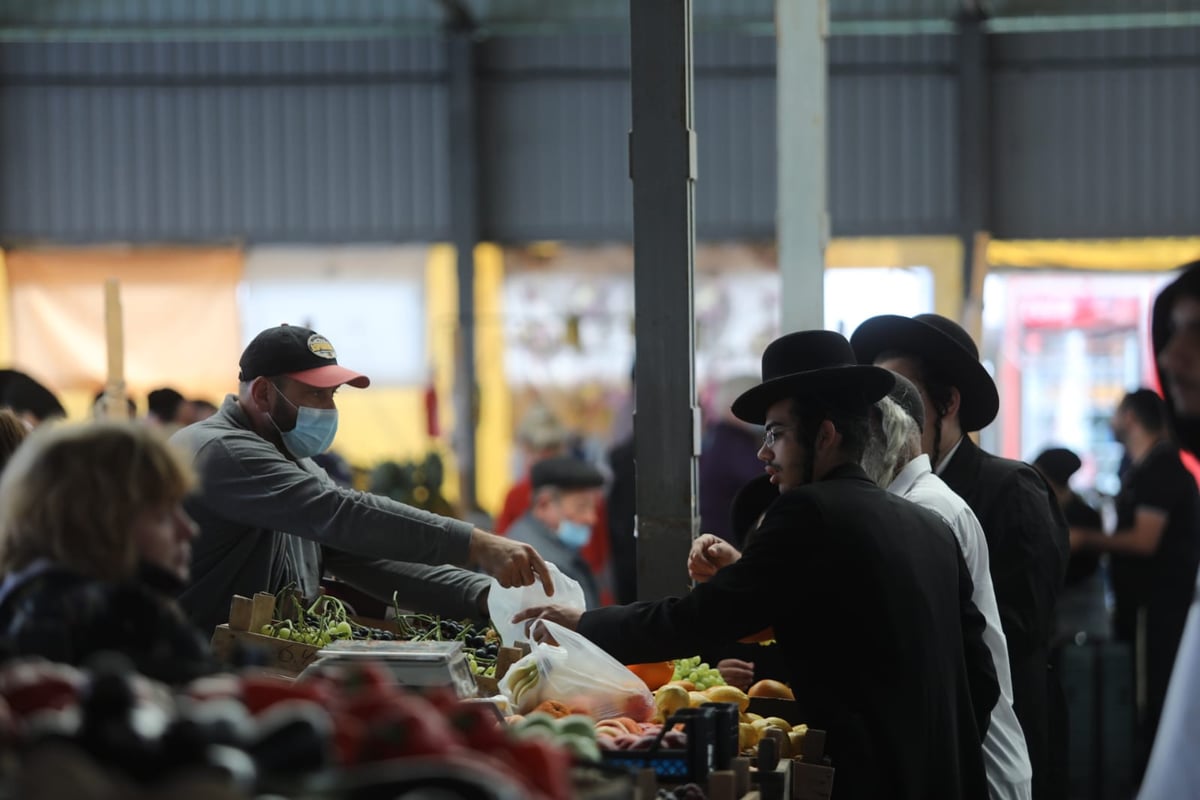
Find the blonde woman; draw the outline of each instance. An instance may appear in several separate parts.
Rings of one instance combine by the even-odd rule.
[[[122,651],[146,675],[170,682],[181,682],[211,669],[207,645],[178,609],[174,597],[187,581],[195,527],[180,505],[192,485],[194,476],[156,431],[128,423],[91,422],[36,430],[17,450],[0,481],[0,636],[11,654],[39,655],[58,661],[80,664],[99,651]]]

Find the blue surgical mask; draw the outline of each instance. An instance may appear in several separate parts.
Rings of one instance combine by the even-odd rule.
[[[338,411],[334,409],[318,409],[294,404],[280,391],[279,396],[290,405],[297,409],[297,418],[295,426],[289,431],[278,430],[288,451],[296,458],[310,458],[327,450],[334,440],[338,426]]]
[[[591,536],[591,526],[565,519],[559,523],[557,534],[561,542],[568,547],[576,550],[580,549],[587,544]]]

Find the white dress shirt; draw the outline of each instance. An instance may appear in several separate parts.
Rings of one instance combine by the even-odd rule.
[[[982,746],[991,800],[1030,800],[1032,770],[1023,733],[1012,706],[1012,686],[1006,639],[1002,630],[990,572],[988,550],[984,533],[975,515],[965,501],[932,472],[929,457],[923,454],[908,462],[888,487],[888,491],[936,513],[950,526],[958,542],[974,586],[972,600],[987,621],[983,639],[991,654],[1000,687],[1000,696],[992,712],[989,728]],[[957,445],[943,461],[943,466],[956,449]]]

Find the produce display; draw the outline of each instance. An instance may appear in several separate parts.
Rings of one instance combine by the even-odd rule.
[[[224,787],[224,796],[309,796],[308,785],[329,785],[330,775],[353,774],[356,769],[421,759],[510,788],[509,796],[562,800],[571,797],[572,750],[548,737],[522,735],[503,726],[489,703],[462,702],[442,691],[423,696],[398,688],[386,670],[370,663],[326,669],[300,682],[261,674],[224,675],[198,680],[176,693],[135,673],[124,659],[115,659],[88,671],[36,660],[13,662],[0,670],[0,724],[4,741],[22,753],[43,753],[47,745],[73,754],[71,763],[92,763],[91,771],[109,770],[134,786],[150,786],[176,773],[201,773]],[[561,726],[583,743],[590,721],[577,720]]]
[[[395,629],[365,625],[353,619],[342,600],[330,595],[323,595],[310,605],[303,602],[291,586],[276,595],[275,609],[282,610],[280,618],[263,625],[257,633],[318,648],[325,646],[336,640],[427,641],[461,641],[475,676],[494,677],[500,641],[497,631],[490,625],[479,627],[469,621],[458,621],[431,615],[405,613],[397,609],[396,617],[386,623]]]
[[[696,689],[702,691],[710,687],[725,684],[725,681],[718,670],[701,661],[700,655],[689,658],[676,660],[673,674],[670,680],[679,681],[690,681]]]

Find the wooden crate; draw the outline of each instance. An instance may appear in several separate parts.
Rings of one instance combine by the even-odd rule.
[[[232,663],[235,651],[239,648],[253,648],[266,656],[266,669],[290,677],[295,677],[317,658],[321,648],[248,631],[232,630],[228,624],[223,624],[214,629],[211,645],[214,656],[223,663]]]
[[[294,678],[319,657],[320,647],[260,634],[260,630],[275,617],[275,597],[267,593],[258,593],[253,599],[235,595],[231,602],[230,623],[217,626],[210,642],[215,657],[225,664],[233,663],[236,649],[250,647],[266,656],[266,668],[281,675]],[[527,646],[524,651],[501,647],[496,677],[475,676],[480,698],[492,697],[499,694],[498,682],[510,665],[528,650]],[[364,617],[350,616],[353,622],[399,635],[399,628],[395,621]]]

